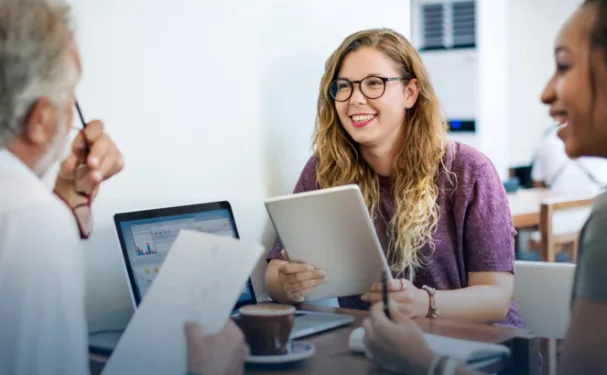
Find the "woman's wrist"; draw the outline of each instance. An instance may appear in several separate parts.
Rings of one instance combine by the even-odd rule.
[[[426,317],[428,312],[428,308],[430,304],[430,296],[425,290],[421,289],[417,289],[417,295],[415,299],[415,305],[413,313],[413,317],[422,317],[420,318]]]

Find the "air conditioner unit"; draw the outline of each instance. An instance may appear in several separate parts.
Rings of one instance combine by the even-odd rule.
[[[419,52],[431,78],[432,83],[446,115],[449,120],[454,138],[475,146],[473,137],[466,138],[468,134],[473,135],[476,131],[477,75],[476,22],[476,0],[412,0],[412,42]]]
[[[419,51],[459,49],[474,49],[476,45],[476,4],[474,0],[419,0],[414,2],[417,9],[412,13],[416,14],[415,20],[417,38],[416,43]]]

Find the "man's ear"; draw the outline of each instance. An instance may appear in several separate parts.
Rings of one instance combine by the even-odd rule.
[[[413,107],[418,99],[419,93],[419,84],[417,79],[413,77],[408,84],[404,86],[405,102],[405,109],[409,109]]]
[[[23,138],[26,142],[37,146],[42,146],[48,144],[54,137],[56,133],[57,120],[58,116],[56,108],[52,104],[50,100],[46,98],[40,98],[33,104],[25,118]]]

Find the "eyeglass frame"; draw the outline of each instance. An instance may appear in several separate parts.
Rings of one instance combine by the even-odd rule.
[[[79,190],[77,185],[79,171],[85,174],[88,172],[88,168],[86,164],[86,159],[88,156],[90,149],[90,145],[84,133],[84,131],[87,125],[78,101],[76,99],[75,104],[82,126],[79,130],[83,137],[84,143],[84,163],[82,163],[77,166],[76,175],[74,179],[74,188],[77,194],[86,198],[87,198],[86,203],[82,203],[70,208],[75,219],[78,225],[81,239],[88,239],[92,232],[92,214],[91,210],[92,198],[92,193]],[[89,219],[89,226],[88,230],[82,227],[85,225],[80,220],[76,211],[82,208],[88,209]]]
[[[346,78],[337,78],[332,80],[329,86],[329,96],[334,100],[338,102],[345,102],[351,99],[354,92],[354,88],[355,84],[358,84],[359,90],[363,96],[368,99],[374,100],[380,98],[385,93],[386,89],[386,85],[388,82],[399,81],[406,81],[406,84],[410,82],[412,78],[402,77],[385,77],[377,75],[370,75],[360,80],[352,81]],[[370,78],[375,78],[380,79],[383,83],[383,88],[382,92],[379,96],[375,97],[370,97],[364,93],[362,88],[361,83]],[[350,85],[351,89],[350,93],[347,98],[343,100],[339,100],[335,98],[332,94],[331,86],[338,81],[345,81]]]

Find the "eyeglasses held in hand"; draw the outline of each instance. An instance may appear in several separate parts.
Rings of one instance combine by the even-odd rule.
[[[86,186],[86,179],[89,172],[89,169],[86,162],[90,149],[90,145],[84,133],[84,129],[86,128],[86,122],[79,104],[76,100],[75,105],[82,124],[82,128],[80,131],[84,141],[84,152],[83,159],[79,161],[74,178],[74,187],[77,194],[87,198],[87,202],[83,203],[71,208],[74,216],[78,224],[81,238],[87,240],[92,232],[93,223],[91,210],[92,194],[91,188]]]

